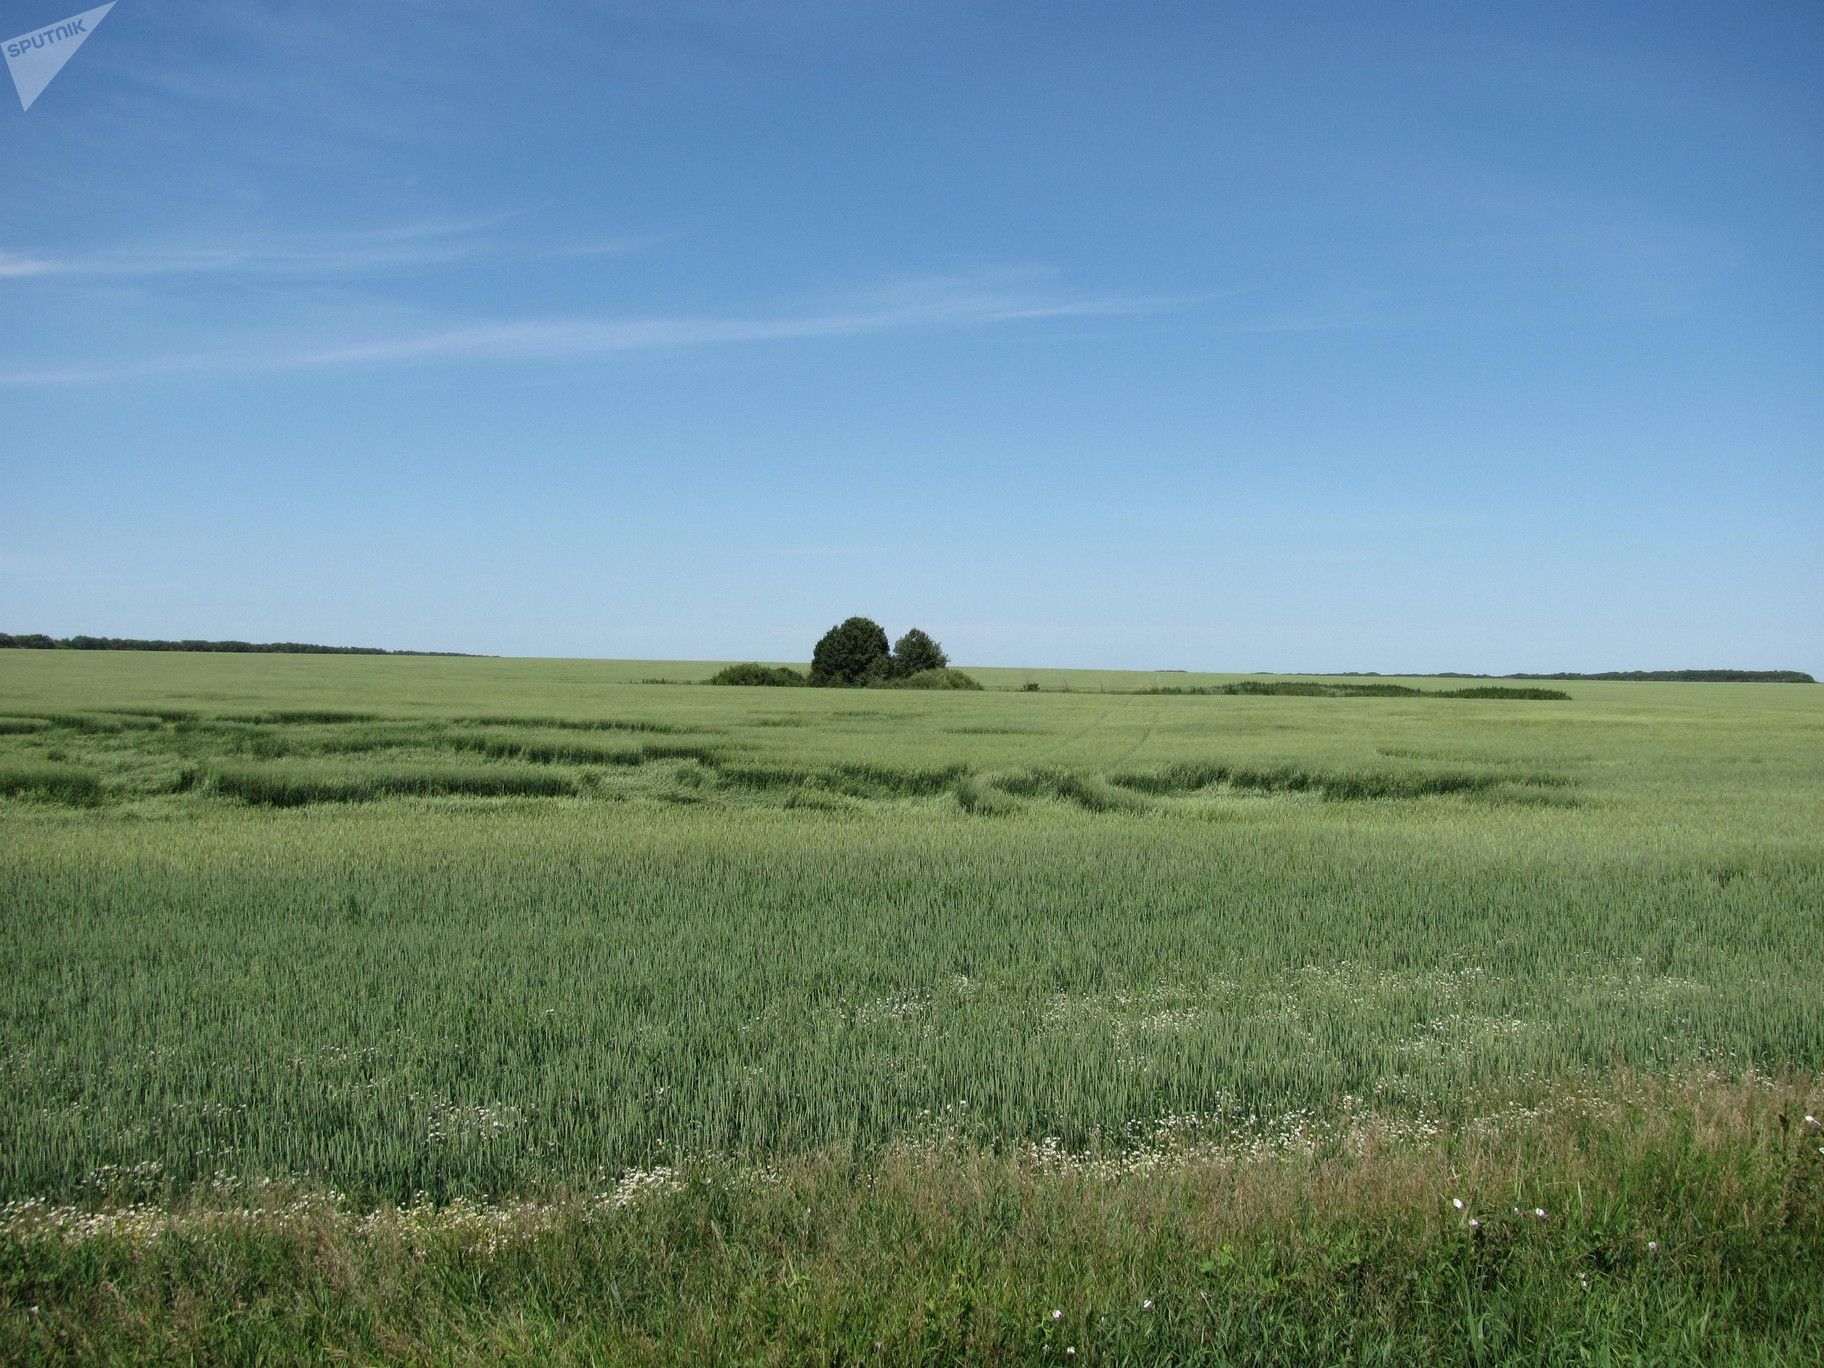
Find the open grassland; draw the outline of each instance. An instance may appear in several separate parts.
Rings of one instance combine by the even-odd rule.
[[[1129,1361],[1527,1352],[1809,1361],[1824,1349],[1813,1301],[1824,1297],[1817,1078],[1824,1069],[1824,687],[1559,683],[1568,700],[1143,694],[1239,677],[977,670],[987,693],[705,688],[715,664],[0,652],[0,1197],[6,1198],[0,1353],[118,1352],[136,1336],[176,1355],[330,1343],[357,1357],[547,1356],[849,1360],[1058,1355]],[[1447,1206],[1454,1183],[1484,1226]]]

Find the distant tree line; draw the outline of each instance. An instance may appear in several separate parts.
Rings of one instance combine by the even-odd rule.
[[[1817,682],[1811,674],[1801,671],[1783,670],[1687,669],[1652,671],[1617,671],[1590,673],[1536,673],[1508,675],[1504,678],[1556,680],[1603,680],[1649,682],[1744,682],[1811,683]]]
[[[1454,671],[1408,671],[1403,677],[1585,681],[1683,682],[1816,683],[1816,679],[1809,673],[1793,670],[1685,669],[1591,672],[1515,673],[1501,675]],[[1317,672],[1322,677],[1383,677],[1383,671],[1349,671],[1345,672]]]
[[[460,656],[468,653],[400,650],[366,647],[334,646],[292,642],[254,643],[231,640],[162,640],[100,637],[81,635],[64,638],[53,638],[44,634],[0,634],[0,649],[29,649],[312,654],[425,656]]]
[[[1159,686],[1135,691],[1147,695],[1182,695],[1277,696],[1352,698],[1374,697],[1531,700],[1536,701],[1568,701],[1571,696],[1561,691],[1537,687],[1481,686],[1450,690],[1427,690],[1391,683],[1364,684],[1307,680],[1244,680],[1227,684],[1204,686]]]
[[[751,662],[727,667],[707,681],[712,684],[774,686],[852,687],[889,687],[923,689],[980,689],[980,684],[962,672],[951,668],[941,645],[922,629],[912,628],[889,647],[887,633],[878,623],[863,617],[851,617],[827,631],[814,647],[808,675],[786,666],[770,666]]]
[[[1439,672],[1435,677],[1454,678],[1496,678],[1530,680],[1664,682],[1722,682],[1817,683],[1810,673],[1793,670],[1682,669],[1591,672],[1518,673],[1497,676],[1457,672]]]

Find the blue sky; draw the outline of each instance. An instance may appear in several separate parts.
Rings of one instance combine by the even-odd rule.
[[[1824,667],[1824,5],[1801,3],[1492,5],[771,3],[313,3],[123,0],[29,111],[0,106],[0,630],[323,641],[535,655],[797,659],[841,616],[925,627],[968,663],[1254,670]],[[6,35],[64,19],[81,0],[0,0]]]

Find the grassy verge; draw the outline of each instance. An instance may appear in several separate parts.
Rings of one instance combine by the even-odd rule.
[[[1605,1097],[1562,1095],[1550,1105],[1447,1131],[1377,1120],[1239,1144],[1187,1134],[1094,1156],[1043,1144],[997,1153],[972,1146],[941,1128],[864,1165],[831,1151],[757,1170],[710,1163],[624,1176],[592,1193],[549,1193],[536,1200],[353,1209],[328,1192],[229,1184],[176,1205],[7,1206],[0,1236],[0,1356],[11,1362],[120,1359],[830,1363],[1817,1362],[1824,1353],[1824,1159],[1819,1080],[1691,1078],[1621,1082]]]

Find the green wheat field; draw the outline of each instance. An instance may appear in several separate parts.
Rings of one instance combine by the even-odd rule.
[[[973,669],[985,692],[706,687],[711,663],[0,651],[0,1357],[671,1362],[1817,1362],[1824,1348],[1824,702],[1818,685],[1564,682],[1567,699],[1154,695],[1235,676]]]

